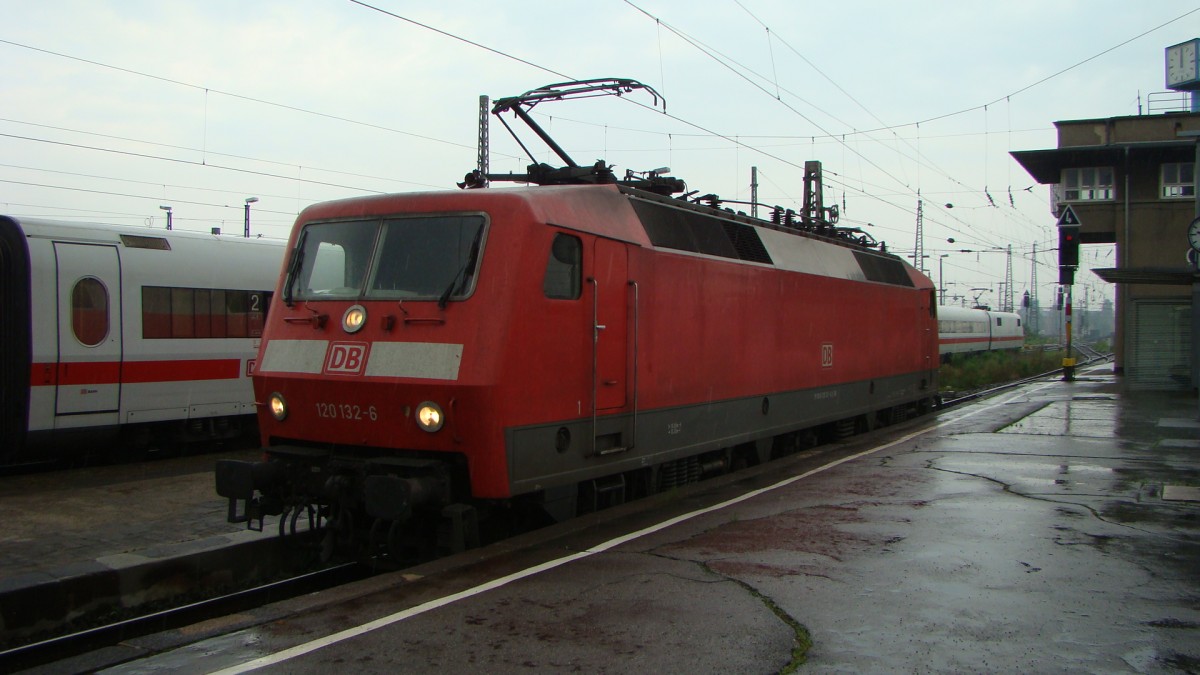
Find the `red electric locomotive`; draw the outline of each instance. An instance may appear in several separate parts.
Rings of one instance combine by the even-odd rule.
[[[875,249],[863,234],[834,228],[826,218],[793,220],[777,211],[773,223],[671,196],[680,182],[655,174],[617,182],[602,164],[581,168],[569,163],[563,170],[534,165],[526,179],[583,184],[389,195],[321,203],[301,212],[288,245],[289,257],[269,315],[254,381],[266,458],[263,463],[219,462],[217,492],[230,499],[230,520],[262,523],[265,514],[283,514],[280,527],[311,518],[327,519],[332,536],[367,531],[419,531],[412,523],[452,522],[455,545],[470,543],[474,513],[481,504],[533,504],[555,517],[565,517],[697,480],[704,475],[767,460],[823,426],[848,431],[890,421],[934,403],[938,362],[935,296],[931,281],[899,258]]]

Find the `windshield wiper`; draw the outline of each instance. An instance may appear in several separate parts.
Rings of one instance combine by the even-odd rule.
[[[303,258],[303,247],[306,236],[302,235],[295,249],[292,253],[292,258],[289,262],[285,279],[285,285],[283,291],[283,297],[285,304],[289,307],[293,307],[293,287],[296,282],[296,275],[301,265]]]
[[[474,267],[478,257],[484,227],[481,223],[479,228],[474,236],[467,261],[456,273],[448,286],[443,292],[439,298],[438,305],[439,309],[445,309],[449,299],[456,289],[465,290],[468,278],[466,272]]]

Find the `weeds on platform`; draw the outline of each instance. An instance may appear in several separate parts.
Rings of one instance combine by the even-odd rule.
[[[1051,371],[1062,366],[1063,352],[1060,350],[1051,351],[1035,350],[1022,350],[1007,352],[989,352],[958,358],[949,363],[942,365],[939,370],[939,387],[941,391],[959,391],[970,390],[1011,381]]]

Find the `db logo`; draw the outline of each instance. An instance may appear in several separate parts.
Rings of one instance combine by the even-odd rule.
[[[833,366],[833,351],[834,347],[832,343],[823,343],[821,346],[821,366],[824,368],[829,368]]]
[[[324,366],[323,373],[328,374],[335,374],[352,375],[361,374],[366,363],[366,358],[369,347],[367,343],[333,342],[330,346]]]

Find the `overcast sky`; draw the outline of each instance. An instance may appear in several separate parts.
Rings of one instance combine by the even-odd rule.
[[[647,94],[539,105],[536,117],[581,165],[604,159],[619,173],[667,166],[693,190],[748,201],[752,166],[759,167],[759,201],[798,209],[806,159],[824,163],[826,201],[842,208],[842,225],[862,227],[898,254],[912,254],[919,194],[924,203],[926,267],[935,279],[944,270],[948,292],[999,305],[1005,255],[991,251],[1012,245],[1016,296],[1029,289],[1034,244],[1039,250],[1038,292],[1043,306],[1052,300],[1057,244],[1046,186],[1037,185],[1007,152],[1056,147],[1053,121],[1138,114],[1181,99],[1164,85],[1164,47],[1200,36],[1200,4],[1174,1],[818,2],[791,0],[608,0],[541,2],[427,2],[324,0],[0,1],[0,81],[5,102],[0,115],[0,210],[8,214],[165,227],[163,205],[171,205],[176,228],[241,233],[245,199],[251,196],[253,232],[283,238],[299,210],[316,201],[385,192],[451,189],[475,165],[479,96],[504,97],[563,80],[614,77],[638,79],[666,98],[666,115]],[[491,129],[491,170],[521,172],[530,161],[494,119]],[[1113,266],[1110,246],[1084,247],[1084,267]],[[1088,273],[1075,291],[1096,301],[1113,293]],[[539,161],[557,162],[528,132],[523,137]]]

